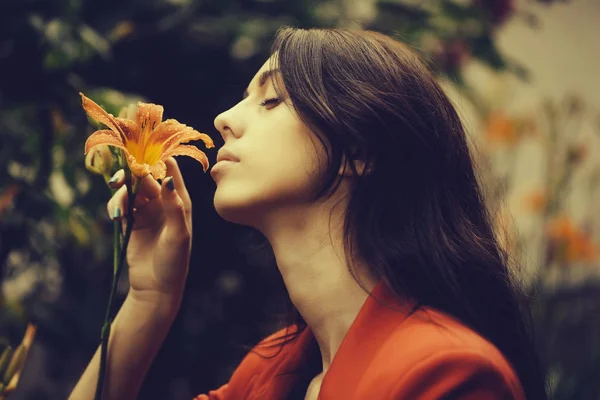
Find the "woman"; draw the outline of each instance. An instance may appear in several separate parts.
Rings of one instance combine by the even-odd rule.
[[[269,58],[256,75],[238,104],[216,117],[215,125],[225,142],[211,173],[217,184],[213,205],[223,219],[255,228],[268,239],[296,313],[296,322],[267,338],[248,353],[227,384],[197,399],[448,399],[546,399],[543,377],[518,304],[520,293],[510,273],[507,258],[496,240],[476,177],[463,128],[453,106],[418,57],[404,45],[378,33],[358,30],[281,28],[277,35]],[[161,344],[180,304],[188,266],[191,237],[191,203],[175,160],[168,161],[168,177],[161,185],[149,176],[143,180],[136,213],[136,227],[129,246],[130,291],[113,325],[107,383],[109,398],[134,398],[153,358]],[[70,398],[91,398],[96,381],[100,353],[96,353]],[[128,206],[123,186],[107,204],[109,214],[119,219]],[[123,185],[122,171],[113,180],[114,185]]]

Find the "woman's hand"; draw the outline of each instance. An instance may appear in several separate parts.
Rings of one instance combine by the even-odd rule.
[[[129,267],[130,296],[140,301],[156,302],[173,301],[175,306],[179,307],[189,266],[192,234],[192,208],[191,201],[176,161],[171,157],[166,161],[167,169],[167,176],[160,185],[150,174],[141,180],[134,204],[135,221],[127,250],[127,260]],[[107,203],[107,209],[110,217],[114,220],[118,219],[123,220],[123,231],[125,230],[128,208],[128,197],[123,170],[119,170],[108,184],[113,188],[119,188]]]

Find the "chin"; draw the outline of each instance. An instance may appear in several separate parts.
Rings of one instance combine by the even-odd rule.
[[[259,230],[261,226],[268,225],[267,221],[275,218],[275,214],[290,207],[308,204],[307,191],[304,187],[297,188],[289,185],[245,185],[235,181],[228,182],[220,181],[214,194],[213,201],[214,208],[219,216],[229,222],[253,227]]]
[[[257,208],[252,206],[252,202],[250,202],[245,199],[237,193],[225,193],[225,191],[217,189],[213,199],[213,205],[218,215],[226,221],[242,225],[253,226],[252,219],[258,215]]]

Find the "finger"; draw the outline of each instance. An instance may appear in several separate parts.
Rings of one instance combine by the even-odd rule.
[[[187,226],[186,212],[187,212],[186,206],[183,200],[180,196],[175,186],[173,177],[168,177],[162,181],[162,190],[161,195],[163,208],[166,219],[166,225],[176,238],[188,238],[191,234],[191,227]]]
[[[146,197],[137,195],[134,204],[134,211],[142,210],[150,201],[151,200]]]
[[[142,178],[139,185],[138,189],[138,193],[150,199],[154,199],[160,195],[160,185],[150,174]],[[122,168],[115,173],[107,183],[111,188],[115,189],[119,189],[124,185],[125,181],[125,174]]]
[[[188,192],[185,185],[182,174],[174,157],[169,157],[165,162],[167,169],[167,176],[173,176],[174,186],[176,191],[179,196],[183,201],[185,206],[189,209],[191,206],[191,200]]]
[[[125,176],[124,171],[123,169],[119,169],[110,179],[107,183],[110,188],[117,189],[119,188],[124,184],[125,180]]]
[[[121,186],[113,195],[107,203],[107,211],[109,218],[114,219],[120,219],[124,214],[126,207],[127,190],[126,186]]]
[[[146,197],[151,200],[152,200],[160,196],[161,192],[161,186],[154,178],[150,173],[143,178],[141,180],[139,184],[138,190],[137,192],[138,196],[142,196]]]
[[[118,189],[107,203],[107,210],[108,214],[111,219],[116,220],[121,219],[127,215],[129,203],[129,199],[126,186],[122,186],[122,187]],[[151,201],[145,196],[138,194],[135,198],[134,204],[134,208],[138,210],[142,209]]]

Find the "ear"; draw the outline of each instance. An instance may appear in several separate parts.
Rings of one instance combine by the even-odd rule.
[[[346,177],[353,177],[354,175],[352,169],[346,156],[343,156],[342,161],[342,165],[337,174]],[[357,159],[353,161],[353,163],[355,168],[359,176],[363,176],[365,168],[365,164],[361,159]],[[368,169],[365,174],[369,174],[372,170]]]

